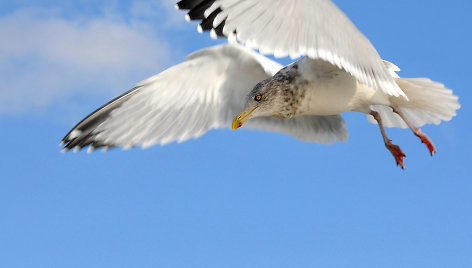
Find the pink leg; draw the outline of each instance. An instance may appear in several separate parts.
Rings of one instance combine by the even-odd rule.
[[[413,132],[415,135],[421,139],[422,143],[426,144],[431,155],[432,157],[436,152],[437,154],[437,151],[433,143],[429,137],[421,131],[421,129],[415,126],[408,120],[404,114],[399,108],[398,106],[392,106],[393,111],[399,115]]]
[[[404,160],[405,154],[398,145],[393,144],[391,140],[387,137],[381,118],[379,113],[375,111],[371,111],[370,114],[375,118],[378,123],[384,142],[387,149],[391,152],[395,159],[398,166],[399,166],[403,169],[405,168],[404,165]]]

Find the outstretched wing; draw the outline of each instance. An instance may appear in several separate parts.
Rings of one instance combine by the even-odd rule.
[[[394,96],[406,96],[396,83],[384,65],[377,51],[367,38],[362,34],[342,11],[333,3],[329,0],[187,0],[183,0],[177,3],[177,8],[189,10],[186,18],[190,20],[201,20],[199,31],[211,30],[212,36],[224,36],[242,43],[249,47],[259,49],[262,54],[273,54],[277,57],[290,56],[294,58],[304,55],[314,59],[321,59],[329,62],[347,71],[363,83]]]
[[[164,144],[175,141],[179,142],[198,137],[213,128],[229,127],[235,115],[244,108],[246,96],[257,83],[275,74],[282,66],[244,47],[237,45],[221,45],[195,52],[187,57],[187,60],[137,84],[135,88],[106,104],[77,124],[63,139],[65,150],[78,149],[88,146],[92,150],[99,147],[109,148],[116,146],[127,148],[139,145],[146,147],[156,144]],[[325,136],[331,137],[331,132],[340,130],[325,122],[332,121],[314,117],[306,122],[301,119],[286,120],[271,118],[264,118],[253,121],[254,128],[283,132],[305,140],[318,141],[326,141]],[[332,134],[331,140],[343,140]]]

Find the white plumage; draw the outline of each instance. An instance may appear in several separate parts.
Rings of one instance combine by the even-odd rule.
[[[321,59],[329,62],[349,72],[361,82],[395,96],[405,96],[385,67],[377,51],[367,38],[356,28],[345,14],[334,4],[329,0],[237,0],[219,0],[214,2],[210,8],[203,13],[207,17],[219,8],[222,9],[213,22],[215,29],[224,20],[223,34],[227,36],[235,32],[237,38],[232,40],[237,40],[253,48],[259,49],[262,54],[273,54],[277,57],[289,56],[295,58],[305,55],[313,59]]]
[[[242,46],[235,44],[227,44],[204,49],[190,54],[185,61],[137,84],[134,89],[99,109],[79,123],[63,140],[67,149],[82,148],[90,144],[91,148],[120,146],[126,148],[137,146],[147,147],[157,144],[165,145],[170,142],[181,142],[200,136],[211,129],[229,127],[235,115],[243,109],[246,101],[246,96],[253,86],[262,80],[269,78],[282,68],[281,65]],[[340,116],[304,116],[287,120],[268,117],[255,119],[247,124],[248,128],[286,133],[301,140],[328,144],[337,141],[345,141],[347,137],[344,121]]]
[[[325,143],[347,140],[347,134],[344,122],[339,113],[352,110],[368,114],[369,121],[379,124],[385,144],[402,168],[404,154],[398,146],[391,143],[382,127],[408,127],[427,144],[432,155],[436,150],[430,139],[416,127],[424,124],[450,120],[460,107],[457,97],[440,83],[424,78],[401,78],[397,75],[398,67],[391,63],[383,60],[370,42],[335,4],[327,0],[183,0],[177,3],[176,8],[189,10],[185,18],[189,20],[202,20],[198,27],[199,32],[210,31],[212,37],[226,36],[232,44],[222,45],[201,50],[189,55],[185,61],[139,83],[133,89],[105,105],[80,122],[63,140],[65,150],[87,146],[91,148],[120,146],[127,148],[139,145],[146,147],[156,144],[165,144],[175,141],[180,142],[200,136],[210,129],[228,127],[233,120],[233,128],[237,128],[252,117],[245,125],[251,128],[287,133],[301,140]],[[284,68],[279,64],[249,49],[257,49],[263,54],[272,54],[278,57],[305,57]]]

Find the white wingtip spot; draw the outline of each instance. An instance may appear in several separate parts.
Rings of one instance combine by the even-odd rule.
[[[211,38],[216,40],[218,37],[216,32],[213,28],[210,33],[210,36]]]
[[[178,10],[180,9],[177,3],[176,5],[175,3],[174,8]]]
[[[95,148],[94,146],[89,146],[87,150],[87,154],[90,154],[94,152]]]
[[[82,132],[78,130],[73,130],[70,134],[70,135],[69,139],[73,139],[76,138],[82,134]]]
[[[123,151],[127,151],[131,149],[132,147],[133,149],[133,144],[131,143],[130,143],[123,145],[122,148]]]
[[[63,141],[61,141],[58,146],[61,147],[65,145],[65,142]]]
[[[189,22],[191,21],[191,19],[189,15],[187,13],[185,16],[185,20]]]
[[[75,146],[73,149],[74,154],[75,153],[79,152],[80,148],[79,146]]]
[[[203,30],[201,25],[199,25],[197,26],[197,30],[199,33],[203,33]]]

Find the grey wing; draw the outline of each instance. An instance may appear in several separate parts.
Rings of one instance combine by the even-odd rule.
[[[131,90],[103,106],[76,125],[63,139],[64,149],[80,149],[87,146],[92,150],[99,147],[109,148],[116,146],[127,148],[139,145],[146,147],[156,144],[165,144],[176,141],[181,142],[191,138],[197,138],[210,129],[229,126],[232,119],[244,106],[246,96],[258,82],[275,74],[282,66],[242,46],[229,44],[212,47],[195,52],[188,56],[185,61],[139,83]]]
[[[196,138],[213,128],[230,127],[232,120],[244,107],[247,95],[258,82],[275,74],[282,66],[244,47],[237,45],[221,45],[195,52],[187,57],[187,60],[137,84],[135,88],[108,103],[91,114],[74,127],[63,139],[64,150],[79,149],[88,146],[91,150],[101,147],[106,149],[116,146],[127,148],[137,146],[148,147],[155,144],[166,144],[172,142],[182,142],[191,138]],[[292,122],[273,118],[268,118],[255,121],[254,128],[286,133],[303,139],[310,135],[317,136],[324,132],[313,131],[318,125],[322,130],[326,124],[317,124],[316,120],[308,127],[297,120]]]
[[[238,41],[249,47],[259,49],[262,54],[273,54],[277,57],[288,56],[294,58],[305,55],[313,59],[321,59],[329,62],[345,70],[354,76],[357,80],[374,88],[381,90],[390,95],[406,97],[403,91],[398,86],[383,63],[377,51],[367,38],[363,35],[342,11],[331,0],[187,0],[183,0],[177,3],[177,8],[188,10],[187,19],[192,20],[201,20],[199,31],[211,30],[212,36],[226,36],[231,41]]]

